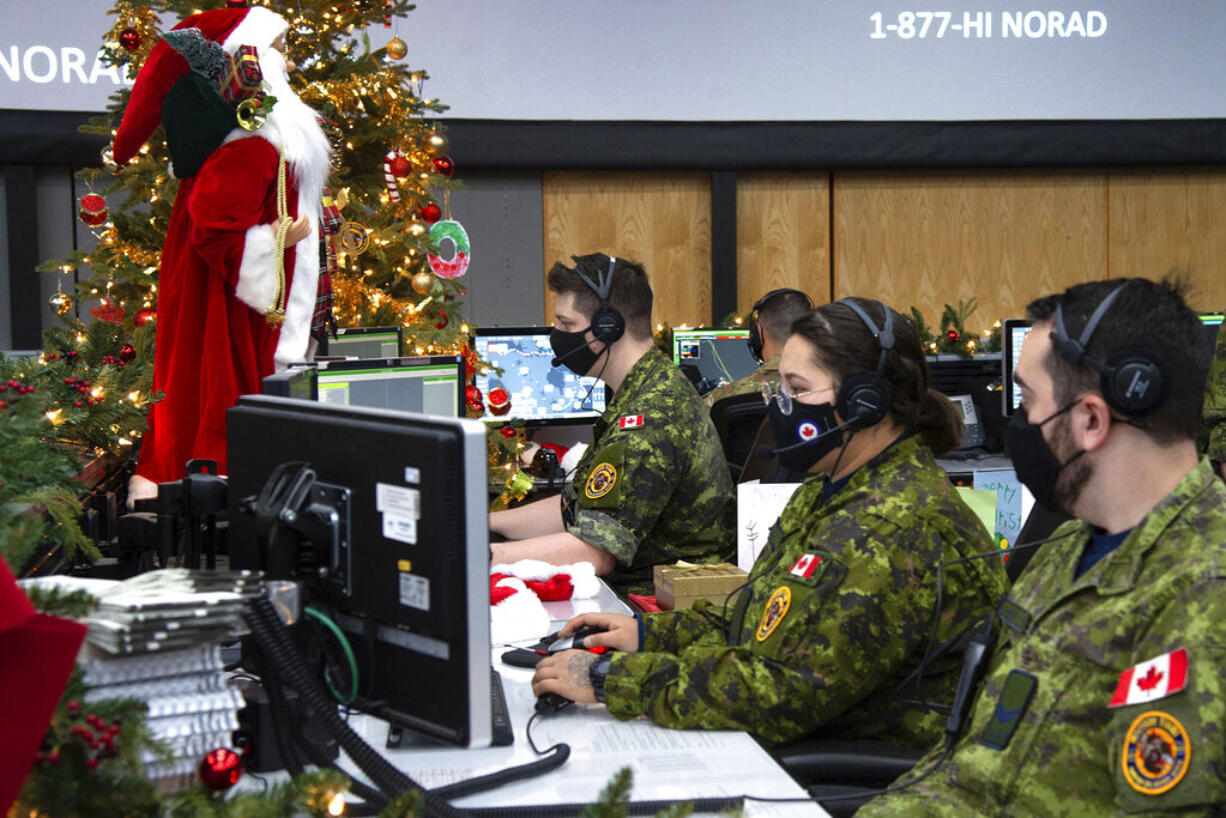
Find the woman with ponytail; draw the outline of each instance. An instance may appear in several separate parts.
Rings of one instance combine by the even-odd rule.
[[[632,617],[587,613],[568,622],[563,635],[586,623],[605,631],[585,638],[585,646],[608,645],[618,651],[600,656],[572,650],[540,663],[533,688],[581,701],[603,701],[619,719],[645,715],[666,726],[744,729],[769,742],[789,741],[820,729],[822,738],[873,738],[920,749],[939,741],[960,671],[960,657],[950,649],[962,634],[992,615],[1008,585],[1000,559],[955,560],[993,548],[986,528],[962,501],[934,457],[960,440],[961,422],[951,402],[931,389],[919,339],[904,319],[878,302],[846,298],[820,307],[794,323],[780,361],[781,383],[765,392],[782,465],[808,474],[773,528],[745,586],[726,600],[700,601],[693,609]]]

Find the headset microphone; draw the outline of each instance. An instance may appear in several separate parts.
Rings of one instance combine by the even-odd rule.
[[[805,446],[814,444],[823,437],[845,429],[851,426],[857,422],[858,418],[853,418],[831,428],[819,434],[808,440],[803,440],[789,445],[768,450],[770,457],[774,457],[783,452],[790,451]],[[764,449],[764,446],[760,446],[759,449]]]
[[[561,363],[575,354],[585,349],[589,348],[587,344],[578,346],[562,355],[551,359],[551,367],[558,367]]]

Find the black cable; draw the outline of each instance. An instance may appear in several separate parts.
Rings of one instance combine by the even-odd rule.
[[[746,796],[727,796],[687,799],[639,801],[621,805],[627,815],[653,815],[680,804],[691,805],[694,813],[719,813],[742,810]],[[466,808],[467,815],[485,818],[572,818],[591,808],[591,804],[571,803],[567,804],[542,804],[526,806],[510,806],[475,808]]]

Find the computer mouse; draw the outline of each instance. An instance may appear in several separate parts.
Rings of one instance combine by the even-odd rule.
[[[574,633],[564,637],[557,637],[556,633],[542,641],[548,641],[548,653],[554,653],[570,649],[585,649],[582,643],[587,636],[605,632],[603,628],[590,625],[579,626]]]
[[[573,704],[573,700],[568,699],[556,693],[546,693],[538,697],[535,706],[536,713],[543,714],[555,713]]]

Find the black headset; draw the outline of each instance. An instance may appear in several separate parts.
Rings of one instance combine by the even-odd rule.
[[[879,329],[864,309],[849,299],[842,299],[833,303],[846,305],[864,322],[881,350],[875,372],[859,372],[848,375],[841,384],[836,399],[836,410],[846,423],[854,423],[857,428],[872,426],[882,421],[890,409],[892,398],[892,387],[885,375],[886,354],[894,347],[893,311],[882,302],[876,302],[882,309],[885,317],[883,327]]]
[[[590,329],[595,339],[609,345],[620,339],[625,331],[625,319],[622,313],[609,303],[609,299],[617,257],[609,257],[608,272],[599,275],[598,282],[593,282],[576,264],[575,271],[580,277],[594,292],[600,300],[600,304],[593,314],[590,323]]]
[[[1097,327],[1113,302],[1126,284],[1121,284],[1110,292],[1095,308],[1080,336],[1075,340],[1068,335],[1063,316],[1062,304],[1057,304],[1051,337],[1058,354],[1073,365],[1084,365],[1099,373],[1101,394],[1111,408],[1128,415],[1144,415],[1160,407],[1167,397],[1167,381],[1164,364],[1153,351],[1137,347],[1127,347],[1115,353],[1104,364],[1089,356],[1086,349]]]
[[[749,333],[747,340],[750,352],[759,363],[763,362],[764,330],[759,322],[760,312],[768,303],[776,298],[787,295],[794,295],[802,297],[811,311],[814,306],[810,297],[802,291],[791,288],[781,288],[770,291],[757,300],[752,306],[749,321]]]

